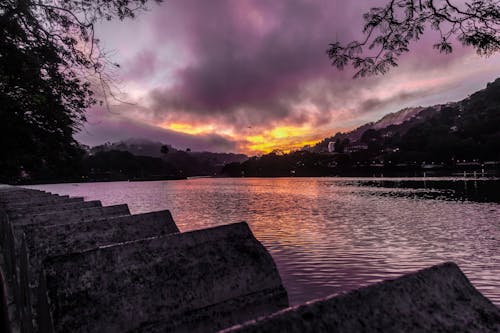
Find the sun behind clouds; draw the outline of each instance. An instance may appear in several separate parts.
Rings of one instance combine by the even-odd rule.
[[[263,154],[278,150],[288,152],[293,150],[300,149],[305,146],[315,144],[324,137],[325,133],[314,133],[314,130],[309,126],[278,126],[265,130],[255,130],[247,129],[244,134],[239,134],[236,130],[225,128],[221,128],[212,124],[201,125],[203,124],[175,123],[162,123],[160,127],[181,133],[193,135],[206,134],[216,134],[225,136],[232,140],[239,142],[239,150],[250,155]]]

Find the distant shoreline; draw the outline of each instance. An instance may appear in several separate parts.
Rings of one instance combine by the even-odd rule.
[[[204,179],[220,179],[224,178],[229,179],[285,179],[321,178],[344,179],[382,180],[392,181],[396,180],[409,181],[500,181],[500,175],[492,175],[482,176],[478,173],[476,177],[471,173],[467,173],[467,176],[459,175],[430,175],[426,176],[418,175],[413,176],[393,175],[385,175],[381,174],[371,175],[343,175],[321,176],[251,176],[247,177],[211,176],[174,177],[160,178],[151,177],[149,178],[125,179],[100,179],[74,180],[48,180],[42,181],[12,183],[8,185],[18,186],[66,184],[106,183],[111,182],[138,182],[161,181],[187,180]]]

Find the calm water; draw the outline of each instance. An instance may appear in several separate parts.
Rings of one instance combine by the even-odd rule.
[[[169,208],[181,231],[197,229],[245,220],[249,223],[255,235],[268,249],[276,261],[292,304],[352,289],[446,261],[456,261],[479,290],[500,306],[500,204],[497,199],[500,189],[498,181],[481,181],[477,182],[449,179],[419,181],[321,178],[240,179],[210,179],[206,178],[176,181],[66,184],[31,186],[53,192],[101,200],[105,205],[128,203],[133,214]]]

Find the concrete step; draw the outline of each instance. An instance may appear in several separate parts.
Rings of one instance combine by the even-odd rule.
[[[14,228],[25,225],[36,224],[48,226],[49,225],[54,225],[74,223],[81,222],[87,220],[115,216],[126,215],[130,214],[128,207],[125,203],[120,205],[116,205],[100,207],[80,208],[65,210],[48,212],[34,215],[30,215],[10,221]]]
[[[39,200],[27,202],[12,202],[4,204],[4,208],[8,211],[12,209],[20,209],[28,207],[41,206],[47,206],[55,204],[69,203],[74,202],[83,202],[85,198],[81,197],[57,196],[51,196],[46,198],[42,198]]]
[[[25,192],[37,192],[48,193],[45,191],[37,190],[33,189],[29,189],[20,187],[12,186],[1,186],[0,189],[0,195],[2,195],[5,193],[9,193],[11,194]]]
[[[54,203],[50,205],[38,206],[32,206],[23,208],[11,209],[7,210],[8,215],[10,221],[17,221],[15,220],[26,218],[31,215],[37,215],[56,212],[79,209],[102,207],[102,202],[95,200],[93,201],[82,201],[70,202]]]
[[[48,257],[86,251],[95,248],[142,239],[161,236],[179,232],[169,210],[156,212],[108,218],[77,223],[43,227],[36,225],[32,225],[24,228],[24,235],[23,244],[17,253],[20,273],[20,295],[26,316],[28,321],[34,317],[34,310],[31,306],[36,305],[36,290],[42,261]]]
[[[23,241],[30,266],[34,269],[30,283],[37,283],[40,264],[46,257],[50,257],[78,252],[83,252],[91,249],[114,244],[171,234],[180,232],[169,211],[165,210],[155,212],[93,220],[84,222],[51,226],[45,226],[31,225],[24,228],[24,237]]]
[[[13,193],[4,192],[0,193],[0,203],[5,203],[23,201],[29,201],[54,196],[58,196],[53,194],[45,192],[37,191],[17,191]]]
[[[112,217],[130,215],[127,204],[122,205],[115,205],[111,206],[76,209],[57,211],[34,215],[30,215],[10,221],[2,220],[2,232],[1,243],[8,272],[12,275],[14,268],[19,266],[16,260],[16,250],[20,245],[22,240],[23,228],[32,225],[45,226],[66,224],[82,222],[90,220],[100,219],[108,217]]]

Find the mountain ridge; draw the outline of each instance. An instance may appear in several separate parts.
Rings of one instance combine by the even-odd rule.
[[[376,121],[366,123],[348,132],[338,132],[334,135],[324,139],[308,149],[309,150],[315,152],[327,151],[329,142],[334,142],[339,139],[340,140],[348,139],[352,142],[359,142],[366,131],[370,129],[386,132],[394,131],[400,135],[405,134],[409,128],[434,116],[444,108],[447,107],[452,107],[465,101],[471,97],[468,97],[458,102],[450,102],[443,104],[439,104],[423,107],[424,106],[408,107],[404,108],[398,111],[386,114]]]

